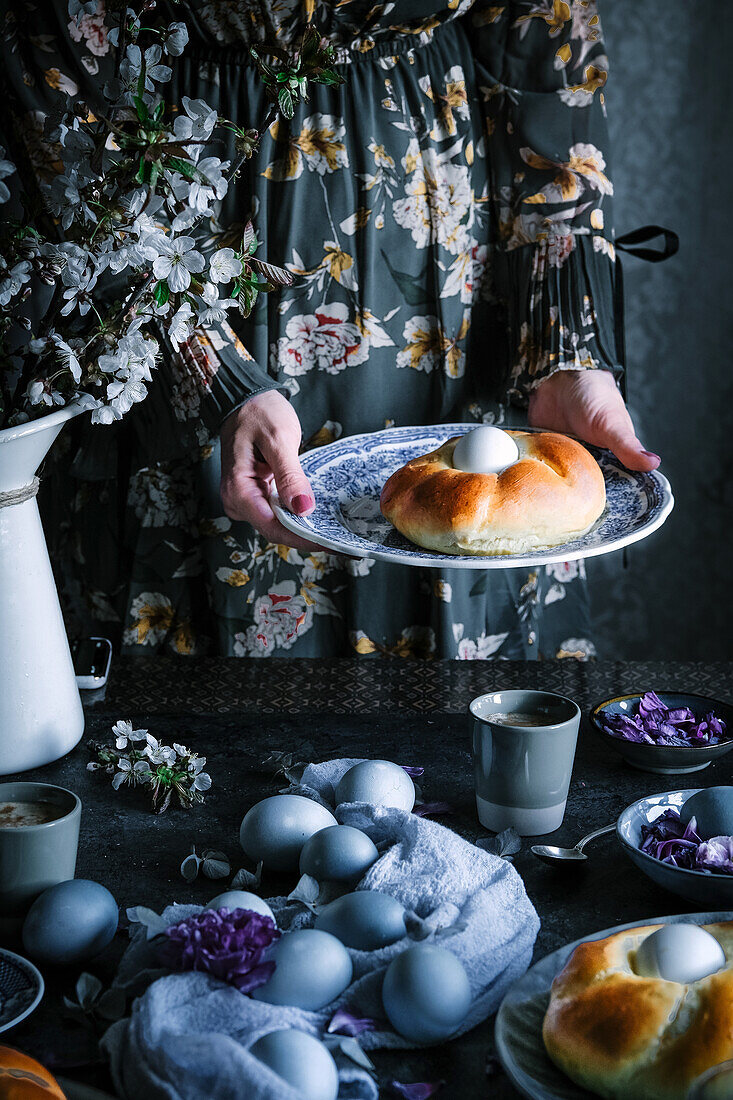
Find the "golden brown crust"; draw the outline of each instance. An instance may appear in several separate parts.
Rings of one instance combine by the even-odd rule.
[[[550,1003],[543,1023],[543,1039],[548,1055],[573,1081],[610,1100],[685,1100],[693,1082],[709,1067],[733,1058],[733,921],[703,926],[721,943],[726,959],[725,969],[689,985],[636,975],[633,969],[635,954],[642,940],[662,925],[645,926],[617,933],[603,940],[581,943],[553,982]]]
[[[499,474],[473,474],[452,468],[452,454],[459,436],[451,438],[433,452],[410,461],[391,476],[383,488],[380,501],[382,514],[403,534],[421,547],[449,554],[488,555],[525,552],[561,544],[587,531],[601,514],[605,505],[605,482],[597,462],[580,443],[558,433],[509,431],[519,448],[519,459]]]

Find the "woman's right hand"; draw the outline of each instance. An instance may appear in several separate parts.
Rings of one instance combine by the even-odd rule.
[[[271,390],[253,397],[226,418],[221,428],[221,495],[226,514],[233,520],[243,520],[251,524],[271,543],[282,544],[306,551],[323,549],[300,538],[281,525],[273,513],[269,500],[273,482],[284,505],[297,515],[307,515],[316,506],[310,484],[301,467],[298,455],[301,438],[301,427],[297,414],[289,402],[279,391]]]

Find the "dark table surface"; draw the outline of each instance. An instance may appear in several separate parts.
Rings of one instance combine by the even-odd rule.
[[[83,742],[64,759],[27,775],[75,789],[84,805],[76,876],[94,879],[110,888],[121,908],[141,904],[159,911],[171,900],[205,903],[221,885],[201,878],[188,886],[178,870],[192,843],[225,851],[236,869],[244,864],[238,842],[239,824],[248,807],[284,785],[259,765],[271,750],[293,751],[303,761],[344,756],[381,757],[426,768],[420,783],[424,800],[450,802],[457,812],[443,821],[471,841],[486,833],[475,818],[467,712],[469,699],[486,691],[518,687],[550,689],[576,699],[584,714],[565,821],[550,841],[569,846],[595,827],[613,822],[626,805],[643,795],[691,785],[731,783],[732,753],[696,776],[666,777],[631,769],[590,730],[586,717],[590,704],[616,694],[646,689],[691,691],[726,700],[733,696],[733,663],[687,664],[551,661],[541,663],[415,662],[393,659],[341,661],[272,660],[268,661],[149,659],[116,660],[104,698],[87,704],[87,726]],[[556,870],[537,861],[525,840],[514,862],[542,919],[535,959],[585,934],[624,922],[695,910],[694,906],[654,885],[626,859],[612,834],[596,841],[582,870]],[[106,737],[118,718],[130,718],[166,742],[181,741],[206,756],[214,784],[204,803],[189,813],[173,808],[161,816],[151,815],[144,794],[126,789],[114,792],[107,777],[87,771],[87,739]],[[459,1039],[429,1051],[375,1053],[380,1080],[445,1080],[445,1098],[509,1100],[519,1095],[492,1060],[492,1020]],[[72,992],[79,970],[46,972],[47,992],[37,1012],[2,1039],[35,1055],[62,1074],[109,1088],[104,1066],[83,1065],[94,1057],[94,1046],[86,1030],[63,1017],[62,996]],[[127,938],[123,922],[112,947],[85,968],[109,983]],[[273,877],[262,882],[264,897],[295,885]],[[5,946],[19,946],[5,933]]]

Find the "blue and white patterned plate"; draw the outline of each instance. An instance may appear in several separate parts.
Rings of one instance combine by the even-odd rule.
[[[38,969],[26,959],[4,948],[0,948],[0,1032],[6,1031],[26,1018],[37,1006],[43,996],[44,988],[44,981]]]
[[[438,448],[447,438],[467,432],[477,425],[460,423],[420,427],[400,427],[344,438],[304,454],[300,459],[314,491],[316,508],[308,517],[296,516],[284,509],[275,492],[272,498],[273,510],[282,524],[290,531],[325,548],[356,557],[367,557],[413,566],[451,568],[490,569],[535,566],[605,554],[645,538],[663,524],[675,503],[668,480],[658,472],[644,473],[627,471],[610,452],[587,445],[603,471],[606,483],[607,505],[601,517],[586,535],[552,549],[524,554],[475,557],[442,554],[422,550],[399,533],[381,514],[379,504],[381,491],[389,476],[408,461]]]

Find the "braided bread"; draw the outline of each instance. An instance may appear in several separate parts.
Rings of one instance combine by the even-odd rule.
[[[493,555],[525,552],[557,546],[585,533],[600,516],[605,505],[605,481],[599,465],[581,443],[558,433],[510,431],[519,451],[519,458],[499,473],[472,473],[454,468],[452,457],[459,436],[447,440],[435,452],[413,459],[394,473],[383,486],[380,503],[382,514],[405,536],[423,548],[455,555]]]
[[[726,965],[715,973],[688,984],[636,975],[634,968],[635,954],[642,941],[662,925],[650,925],[619,932],[605,939],[580,943],[553,982],[550,1002],[543,1023],[543,1041],[550,1059],[575,1082],[608,1100],[686,1100],[691,1084],[706,1070],[733,1057],[733,921],[702,926],[722,945]]]

